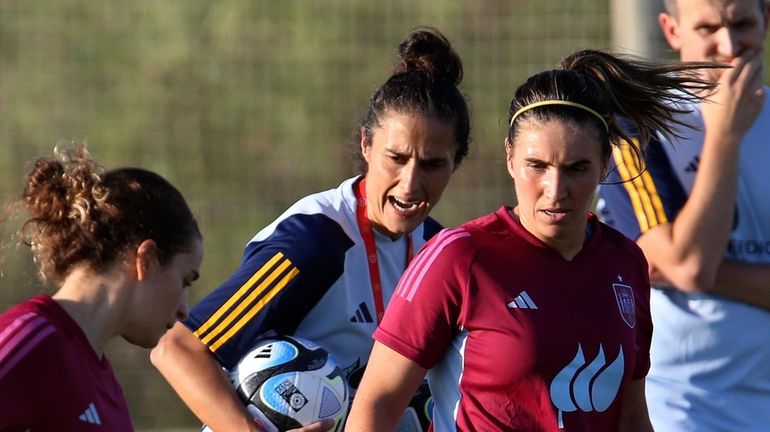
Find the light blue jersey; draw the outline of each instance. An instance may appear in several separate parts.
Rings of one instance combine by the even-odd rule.
[[[652,363],[647,382],[647,401],[654,428],[661,431],[770,431],[770,312],[712,294],[692,294],[671,290],[652,290],[651,301],[654,330],[651,352]],[[693,110],[681,119],[701,130],[682,129],[678,132],[688,138],[671,142],[662,137],[651,145],[646,160],[648,170],[635,182],[601,187],[601,212],[606,222],[633,238],[656,225],[673,221],[692,189],[703,145],[703,120],[698,106],[691,106]],[[750,263],[770,263],[770,116],[770,105],[766,104],[764,109],[744,138],[740,148],[738,186],[736,198],[735,220],[725,258]],[[622,181],[634,175],[615,169],[607,182]],[[616,164],[624,158],[616,151]]]

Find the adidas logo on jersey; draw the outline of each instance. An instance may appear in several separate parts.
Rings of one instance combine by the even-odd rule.
[[[699,166],[700,160],[700,155],[696,155],[687,165],[684,170],[687,172],[693,173],[697,172]]]
[[[88,407],[79,417],[80,420],[91,424],[100,425],[102,424],[98,413],[93,402],[88,405]]]
[[[355,314],[350,318],[350,322],[359,323],[373,323],[374,321],[372,316],[365,302],[361,302],[355,312]]]
[[[538,309],[538,307],[528,294],[523,290],[519,295],[514,298],[514,300],[507,304],[508,308],[513,309]]]

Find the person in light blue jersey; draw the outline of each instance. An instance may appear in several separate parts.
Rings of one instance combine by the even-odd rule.
[[[667,0],[658,21],[669,44],[686,61],[715,61],[731,67],[721,70],[709,70],[709,78],[719,84],[711,103],[695,103],[681,106],[686,112],[674,118],[697,128],[678,131],[679,137],[661,136],[650,145],[644,161],[635,160],[630,152],[615,151],[615,168],[607,183],[630,181],[601,187],[600,211],[605,221],[637,241],[649,261],[653,286],[651,308],[655,330],[651,350],[652,365],[647,380],[647,403],[656,431],[770,431],[770,191],[766,185],[770,160],[770,107],[766,102],[767,87],[763,86],[762,46],[767,33],[770,8],[766,0]]]

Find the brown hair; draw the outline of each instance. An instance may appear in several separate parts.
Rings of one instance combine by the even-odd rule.
[[[594,50],[582,50],[574,53],[562,60],[555,69],[535,74],[517,89],[509,107],[508,120],[509,124],[508,139],[513,143],[519,123],[531,119],[545,121],[553,119],[593,124],[600,135],[603,157],[609,157],[612,145],[632,141],[619,123],[620,118],[625,118],[636,126],[640,140],[640,147],[632,146],[639,156],[652,135],[657,131],[677,135],[673,124],[689,126],[674,118],[672,114],[686,112],[677,103],[702,100],[713,90],[716,84],[698,77],[698,69],[723,67],[712,63],[680,63],[676,62],[658,63],[645,61],[627,56],[620,56]],[[554,100],[571,102],[585,106],[599,114],[607,126],[595,115],[584,109],[565,105],[546,105],[522,112],[511,125],[512,116],[523,107],[539,102]]]
[[[197,223],[181,193],[160,175],[140,168],[122,168],[106,172],[90,158],[83,145],[75,150],[56,151],[56,158],[38,158],[28,175],[20,202],[30,215],[20,230],[23,243],[31,247],[41,279],[61,283],[76,265],[86,265],[96,272],[105,270],[130,248],[138,246],[143,240],[152,239],[157,243],[160,265],[166,265],[174,254],[191,250],[194,240],[202,238]]]
[[[409,33],[398,47],[400,60],[389,79],[376,90],[370,99],[367,112],[359,126],[356,136],[359,137],[362,129],[366,138],[370,143],[375,130],[380,124],[381,119],[390,112],[406,114],[423,114],[454,123],[455,129],[455,137],[458,147],[454,159],[456,167],[468,153],[470,138],[470,121],[468,105],[464,96],[458,88],[463,76],[462,61],[445,36],[437,29],[430,27],[420,27]],[[364,173],[368,170],[356,139],[354,145],[355,158],[359,163],[359,172]]]

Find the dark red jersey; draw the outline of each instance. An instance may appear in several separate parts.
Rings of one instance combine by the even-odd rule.
[[[106,358],[99,358],[76,322],[51,297],[40,295],[12,307],[0,316],[0,431],[83,431],[134,431],[123,393]]]
[[[428,375],[434,397],[434,425],[436,430],[579,431],[617,431],[623,392],[629,381],[644,378],[649,367],[649,347],[652,331],[649,309],[649,281],[647,264],[640,249],[630,240],[589,215],[586,245],[570,262],[526,231],[505,208],[454,229],[444,230],[421,251],[402,278],[374,338],[431,371]]]

